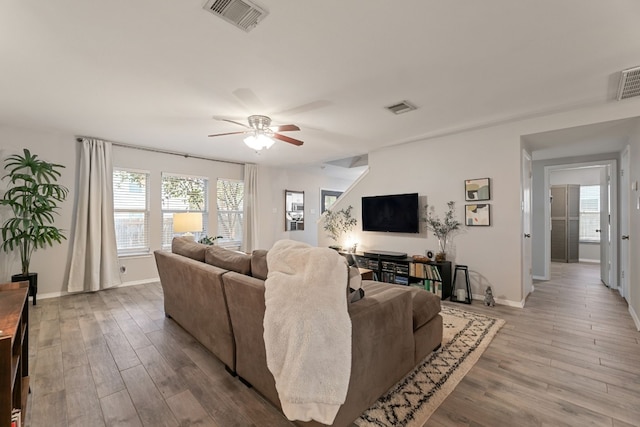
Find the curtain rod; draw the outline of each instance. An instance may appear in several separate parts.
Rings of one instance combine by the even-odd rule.
[[[138,150],[178,156],[186,158],[191,158],[203,160],[219,162],[240,165],[244,165],[245,163],[227,160],[223,160],[194,155],[166,150],[145,147],[126,144],[115,142],[109,142],[114,146]],[[88,137],[76,137],[76,142],[82,142],[84,138],[93,139]]]

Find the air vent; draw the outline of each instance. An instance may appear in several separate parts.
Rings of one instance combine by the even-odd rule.
[[[637,67],[621,71],[621,77],[619,86],[618,91],[617,100],[621,100],[633,97],[640,96],[640,67]]]
[[[397,115],[412,111],[417,109],[418,108],[407,101],[401,101],[401,102],[385,107],[388,110]]]
[[[268,15],[268,11],[247,0],[208,0],[204,6],[204,9],[218,16],[239,28],[247,32],[251,31],[262,19]]]

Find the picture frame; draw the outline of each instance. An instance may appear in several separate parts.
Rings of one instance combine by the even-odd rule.
[[[465,226],[491,226],[491,204],[466,204],[465,207]]]
[[[490,178],[480,178],[478,179],[473,179],[465,180],[465,201],[481,201],[490,200],[491,195],[490,192]]]

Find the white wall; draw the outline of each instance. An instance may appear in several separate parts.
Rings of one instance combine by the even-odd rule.
[[[629,210],[630,228],[629,232],[630,238],[628,242],[630,250],[629,259],[630,257],[629,300],[629,310],[634,318],[638,330],[640,330],[640,263],[637,261],[640,260],[640,189],[633,190],[630,188],[620,190],[629,192],[630,205]],[[640,186],[640,125],[630,140],[630,183],[638,182]]]
[[[61,206],[55,225],[64,230],[69,240],[64,240],[61,244],[45,249],[38,249],[33,255],[30,270],[38,273],[38,296],[49,293],[60,293],[66,286],[67,265],[69,261],[70,232],[73,212],[73,205],[76,195],[75,189],[76,169],[76,154],[77,144],[73,136],[41,131],[23,129],[0,125],[0,158],[4,167],[4,158],[11,154],[20,153],[24,147],[43,160],[64,165],[59,183],[71,189],[67,199]],[[0,282],[6,282],[10,280],[11,275],[20,273],[20,260],[17,250],[10,255],[0,250]],[[3,207],[0,211],[0,221],[4,222],[10,214],[10,210]],[[6,189],[7,183],[4,179],[0,184],[0,191]],[[6,175],[2,168],[2,176]]]
[[[450,200],[455,201],[458,221],[464,222],[464,180],[475,178],[491,177],[491,227],[464,227],[455,235],[447,259],[469,266],[474,294],[483,294],[487,285],[491,285],[497,299],[518,304],[522,298],[519,275],[520,271],[520,161],[521,151],[517,135],[505,135],[502,129],[492,128],[402,145],[373,152],[369,156],[369,173],[338,201],[337,209],[353,205],[353,215],[358,219],[355,235],[359,243],[358,249],[364,251],[373,249],[405,252],[409,254],[424,254],[426,249],[437,249],[437,240],[433,235],[423,230],[420,234],[361,232],[361,197],[380,195],[417,192],[421,196],[422,206],[427,202],[436,207],[436,212],[441,218]],[[323,234],[319,233],[319,245],[328,245],[333,242]]]
[[[352,181],[325,175],[320,171],[306,171],[259,166],[258,170],[259,182],[258,200],[259,226],[256,248],[268,249],[279,239],[290,239],[305,242],[315,247],[318,243],[318,220],[320,216],[320,189],[327,189],[344,191],[351,185]],[[284,209],[285,205],[285,190],[304,191],[304,204],[305,226],[303,230],[285,232]]]
[[[602,166],[595,166],[593,167],[588,167],[572,169],[564,169],[551,171],[549,177],[550,185],[563,185],[568,184],[585,185],[600,185],[600,175]],[[600,244],[589,242],[579,242],[579,261],[583,262],[600,263]]]

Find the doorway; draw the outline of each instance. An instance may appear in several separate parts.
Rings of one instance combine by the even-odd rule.
[[[581,186],[581,201],[588,203],[591,195],[592,202],[596,200],[599,206],[598,213],[582,208],[580,214],[581,219],[579,243],[574,241],[578,255],[576,261],[591,263],[600,263],[601,281],[612,289],[618,289],[617,274],[617,254],[616,245],[612,243],[611,236],[617,236],[617,226],[616,215],[617,197],[616,180],[610,177],[615,176],[617,168],[616,161],[612,159],[593,162],[545,166],[544,183],[545,192],[548,196],[548,201],[545,205],[545,239],[545,280],[549,280],[552,248],[551,243],[552,224],[551,211],[551,189],[553,185],[577,184]]]

